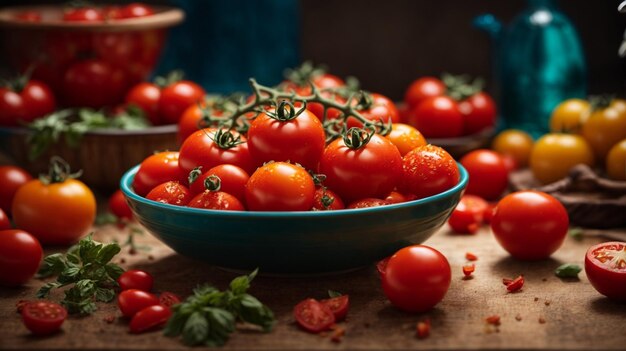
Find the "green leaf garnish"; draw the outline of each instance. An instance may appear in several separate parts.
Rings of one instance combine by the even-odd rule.
[[[578,274],[582,271],[581,267],[575,264],[564,264],[555,269],[555,275],[560,278],[573,278],[578,277]]]

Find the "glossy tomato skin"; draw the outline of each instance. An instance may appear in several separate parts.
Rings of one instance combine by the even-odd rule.
[[[240,135],[235,131],[230,131],[235,138],[240,137],[243,142],[235,146],[228,148],[222,148],[213,140],[218,129],[210,128],[205,128],[195,132],[184,141],[180,149],[180,157],[179,166],[182,172],[187,175],[196,167],[202,167],[201,170],[208,170],[221,164],[233,164],[243,169],[249,174],[253,173],[256,167],[249,150],[249,146],[246,137]]]
[[[626,138],[626,108],[615,106],[614,102],[610,107],[593,111],[582,127],[582,135],[587,141],[593,150],[597,159],[603,161],[613,145],[621,140]]]
[[[399,150],[402,156],[406,155],[409,152],[418,147],[423,146],[427,144],[427,142],[423,135],[415,128],[407,124],[401,123],[393,123],[391,132],[386,136]]]
[[[132,270],[128,270],[121,275],[120,276],[117,281],[122,291],[132,289],[136,289],[148,292],[153,288],[154,278],[150,274],[146,272],[141,270],[134,269]]]
[[[23,123],[29,123],[36,119],[54,111],[56,107],[56,100],[50,88],[45,83],[34,80],[29,80],[21,91],[14,91],[8,88],[0,87],[0,125],[9,126],[17,126]]]
[[[461,136],[463,134],[464,118],[459,109],[457,102],[451,98],[446,96],[435,96],[427,99],[421,103],[414,109],[409,117],[409,124],[415,127],[427,138],[452,138]]]
[[[124,317],[131,318],[138,312],[147,307],[159,304],[159,299],[155,295],[148,292],[136,289],[129,289],[121,292],[118,296],[118,306]]]
[[[157,153],[146,158],[141,164],[133,180],[132,185],[134,192],[141,196],[145,196],[155,187],[160,184],[170,181],[178,181],[186,185],[188,171],[184,174],[179,167],[179,152],[166,151]]]
[[[527,166],[534,143],[533,139],[529,134],[524,131],[516,129],[508,129],[498,133],[494,139],[491,146],[494,151],[504,155],[510,155],[515,161],[517,167],[522,168]]]
[[[7,286],[18,286],[25,283],[33,277],[38,270],[43,257],[43,250],[38,240],[30,234],[22,230],[16,229],[11,230],[0,230],[0,285]]]
[[[342,295],[335,297],[331,298],[322,300],[319,302],[321,303],[329,308],[333,313],[335,317],[335,321],[338,322],[344,320],[347,315],[350,306],[349,301],[349,295]]]
[[[446,91],[446,86],[440,79],[433,77],[422,77],[412,82],[405,93],[404,100],[410,108],[415,108],[422,102],[428,98],[438,96],[444,95]]]
[[[414,245],[403,248],[390,257],[381,276],[383,291],[391,303],[398,308],[410,312],[424,312],[430,310],[443,299],[450,285],[451,279],[451,269],[446,257],[436,250],[430,247],[422,245]]]
[[[343,138],[339,138],[330,143],[325,149],[319,164],[318,172],[326,176],[325,185],[340,196],[346,204],[365,197],[383,198],[396,187],[402,176],[402,158],[397,148],[386,138],[375,133],[368,143],[360,148],[354,149],[347,146]]]
[[[58,331],[67,317],[67,310],[61,305],[49,301],[41,300],[30,302],[23,307],[21,314],[24,325],[35,335],[49,335]]]
[[[539,260],[546,259],[562,245],[568,229],[569,221],[568,213],[560,202],[550,195],[539,191],[519,191],[510,194],[501,199],[496,206],[491,221],[491,227],[495,237],[502,247],[515,258],[522,260]]]
[[[192,195],[188,188],[177,181],[169,181],[158,185],[149,192],[146,196],[147,199],[158,202],[178,206],[186,206],[192,198]]]
[[[125,98],[126,103],[135,105],[141,109],[145,114],[145,115],[152,125],[161,125],[161,119],[159,111],[159,102],[161,94],[160,88],[156,84],[145,82],[141,82],[130,89]]]
[[[488,200],[496,200],[507,189],[509,181],[508,179],[509,173],[508,168],[502,156],[494,151],[483,149],[479,149],[470,152],[461,158],[460,162],[466,169],[469,175],[469,180],[466,193],[476,195]]]
[[[463,116],[463,135],[469,135],[474,134],[495,126],[497,113],[495,103],[491,96],[484,92],[480,92],[473,95],[467,99],[459,103],[459,110]]]
[[[400,184],[399,189],[402,193],[414,195],[418,198],[424,198],[444,191],[456,185],[460,179],[460,175],[457,164],[450,154],[440,147],[429,144],[417,148],[411,151],[404,156],[402,161],[403,167],[402,180]]]
[[[314,201],[313,205],[312,210],[320,211],[327,210],[335,210],[344,209],[345,205],[341,198],[335,193],[332,190],[321,187],[317,187],[314,196]]]
[[[160,305],[170,307],[181,302],[181,300],[179,296],[171,292],[167,291],[163,292],[159,295],[159,303]]]
[[[141,333],[164,326],[171,316],[172,314],[170,307],[159,305],[153,305],[145,308],[136,313],[132,318],[129,327],[131,333]]]
[[[370,121],[380,121],[385,124],[390,122],[395,123],[400,123],[400,115],[396,106],[390,99],[383,95],[376,93],[371,93],[372,103],[369,109],[359,111],[364,118]],[[364,124],[353,117],[347,118],[347,129],[354,127],[362,128]]]
[[[309,211],[313,205],[315,189],[315,185],[311,176],[305,169],[299,166],[283,162],[272,162],[260,167],[251,175],[249,180],[246,185],[246,203],[250,211]]]
[[[104,15],[100,10],[93,7],[80,7],[78,8],[70,9],[63,14],[63,20],[67,22],[99,22],[104,20]]]
[[[14,221],[16,226],[32,234],[44,245],[66,245],[74,243],[92,227],[96,214],[96,201],[93,192],[83,183],[76,179],[68,179],[59,183],[44,184],[38,179],[34,179],[19,188],[13,200],[12,211]]]
[[[9,219],[6,213],[0,207],[0,231],[4,230],[11,229],[11,224]]]
[[[583,126],[589,116],[591,108],[590,104],[588,101],[581,99],[569,99],[562,102],[552,111],[549,125],[551,133],[580,133]]]
[[[247,134],[250,153],[257,166],[269,161],[278,161],[298,163],[310,170],[315,170],[325,146],[325,133],[321,122],[311,111],[305,110],[293,119],[286,121],[276,119],[267,114],[275,111],[270,111],[259,114],[251,124]]]
[[[18,189],[21,186],[32,180],[32,176],[25,170],[16,166],[0,166],[0,208],[3,210],[9,215],[11,214],[11,208],[14,196]]]
[[[488,203],[482,198],[478,196],[468,194],[464,194],[459,203],[453,211],[447,222],[454,232],[462,234],[472,234],[476,232],[484,222],[484,215],[488,207]]]
[[[589,248],[585,256],[585,271],[588,278],[593,287],[600,293],[611,299],[619,301],[626,301],[626,242],[606,242],[595,245]]]
[[[90,59],[77,62],[68,68],[64,75],[63,80],[62,94],[65,105],[73,107],[85,107],[98,108],[115,105],[122,101],[126,89],[127,79],[125,72],[121,69],[112,65],[106,61],[95,59]]]
[[[605,164],[607,173],[610,178],[617,180],[626,180],[626,138],[613,146],[610,150],[607,156]]]
[[[118,189],[109,197],[108,206],[110,212],[120,219],[130,220],[133,218],[133,214],[126,200],[124,195],[120,189]]]
[[[536,141],[530,155],[529,164],[531,170],[535,178],[544,184],[550,183],[566,177],[573,166],[580,164],[593,165],[595,160],[594,154],[592,149],[583,137],[574,134],[552,133],[545,134]]]
[[[132,18],[149,16],[154,14],[154,10],[149,6],[145,4],[139,3],[132,3],[125,6],[120,9],[120,18]]]
[[[202,87],[191,81],[182,80],[168,86],[161,91],[161,97],[159,103],[159,109],[163,123],[168,124],[177,124],[186,108],[194,104],[201,102],[206,93]]]
[[[214,175],[220,178],[220,188],[219,190],[234,196],[243,203],[245,202],[245,185],[250,177],[248,173],[240,167],[230,164],[221,164],[210,169],[204,173],[192,182],[189,187],[192,194],[195,195],[202,193],[206,190],[205,183],[206,178],[212,175]]]
[[[204,104],[194,104],[185,109],[178,123],[178,128],[177,139],[179,144],[182,144],[188,137],[201,128],[200,124],[203,117],[203,112],[201,106],[204,106]]]
[[[188,204],[189,207],[196,208],[218,210],[240,211],[244,211],[245,208],[241,201],[231,194],[221,191],[213,191],[207,190],[193,197]]]
[[[317,333],[327,330],[335,323],[335,318],[333,313],[329,307],[314,299],[310,298],[298,303],[294,308],[294,316],[298,325],[308,332]]]
[[[353,202],[348,205],[347,208],[350,209],[366,208],[382,206],[387,205],[389,204],[386,200],[374,198],[363,198],[365,199],[360,199]]]

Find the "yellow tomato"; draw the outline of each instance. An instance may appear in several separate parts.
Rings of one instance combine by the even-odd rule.
[[[544,184],[553,182],[565,177],[571,168],[579,164],[584,164],[592,166],[594,162],[594,155],[592,149],[583,137],[574,134],[548,133],[537,140],[531,152],[530,159],[530,167],[535,178]]]
[[[588,142],[594,151],[599,160],[604,160],[612,146],[621,140],[626,138],[626,106],[620,107],[621,103],[614,100],[611,106],[593,111],[588,119],[583,126],[582,131],[582,135]]]
[[[578,99],[569,99],[560,103],[552,112],[550,120],[550,131],[553,133],[579,133],[582,127],[589,115],[590,109],[590,104],[586,100]]]
[[[624,139],[614,145],[610,150],[607,156],[606,161],[606,170],[609,177],[616,180],[626,180],[626,139]]]
[[[501,132],[495,137],[492,143],[492,149],[495,151],[504,155],[510,155],[515,161],[517,167],[522,168],[527,166],[529,157],[534,143],[532,137],[527,133],[521,130],[513,129],[509,129]]]
[[[420,146],[426,145],[427,143],[424,137],[417,129],[412,126],[406,124],[400,123],[393,123],[391,132],[386,137],[397,147],[401,154],[403,156],[410,151]]]

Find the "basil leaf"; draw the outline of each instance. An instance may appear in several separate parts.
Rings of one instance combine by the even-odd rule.
[[[208,336],[209,330],[209,324],[207,320],[201,312],[195,312],[190,315],[183,327],[182,334],[184,343],[190,346],[198,345],[204,343]]]
[[[578,274],[582,271],[581,267],[575,264],[564,264],[555,269],[555,274],[556,276],[562,278],[571,278],[578,277]]]
[[[342,296],[343,294],[337,291],[332,290],[328,290],[328,294],[330,298],[333,298]]]

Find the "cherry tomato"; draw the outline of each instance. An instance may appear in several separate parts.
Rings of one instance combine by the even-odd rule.
[[[140,270],[133,269],[125,272],[119,277],[117,281],[122,291],[132,289],[136,289],[148,292],[152,289],[154,280],[152,276],[148,273],[144,271]]]
[[[396,106],[389,98],[377,93],[371,93],[372,103],[368,109],[359,111],[364,118],[370,121],[380,121],[386,124],[390,122],[395,123],[400,123],[400,116]],[[353,117],[349,117],[347,120],[347,128],[357,127],[362,128],[364,124]]]
[[[350,134],[343,138],[339,138],[330,143],[325,149],[319,164],[319,173],[326,175],[325,185],[337,194],[347,203],[360,199],[369,197],[374,198],[384,198],[395,188],[402,176],[402,158],[397,148],[386,138],[375,133],[367,143],[356,148],[351,148],[349,142]]]
[[[607,242],[591,246],[585,256],[585,271],[588,278],[593,287],[600,293],[612,299],[620,301],[626,301],[626,243],[622,242]]]
[[[159,328],[164,326],[172,315],[171,309],[169,307],[160,305],[153,305],[144,308],[136,313],[132,318],[129,327],[131,333],[141,333]]]
[[[463,134],[464,118],[459,109],[457,102],[451,98],[446,96],[435,96],[427,99],[421,103],[414,109],[409,117],[409,124],[415,127],[427,138],[452,138],[461,136]]]
[[[153,188],[160,184],[170,181],[178,181],[185,185],[188,172],[183,172],[179,167],[179,152],[166,151],[157,153],[146,158],[141,164],[133,180],[132,185],[134,190],[138,195],[143,196],[147,195]]]
[[[308,332],[317,333],[330,329],[331,326],[335,324],[335,318],[331,309],[327,306],[314,299],[310,298],[297,304],[294,309],[294,316],[298,325]]]
[[[606,161],[606,170],[609,177],[616,180],[626,180],[626,138],[613,146],[610,150],[607,156]]]
[[[102,12],[105,19],[106,20],[114,20],[121,19],[121,6],[109,5],[108,6],[104,6],[101,8],[101,12]]]
[[[600,160],[605,160],[606,156],[613,145],[621,140],[626,138],[626,110],[622,110],[611,105],[610,107],[598,109],[592,112],[582,128],[582,135],[587,141],[593,150],[596,157]]]
[[[147,199],[158,202],[168,204],[179,206],[185,206],[192,200],[192,195],[187,187],[181,184],[177,181],[169,181],[158,185],[149,192],[146,196]]]
[[[206,127],[199,125],[202,121],[204,114],[202,108],[206,105],[203,103],[199,104],[194,104],[188,107],[183,113],[178,123],[178,130],[177,139],[180,145],[192,134],[200,129]]]
[[[53,302],[43,300],[28,302],[23,308],[21,313],[24,325],[35,335],[49,335],[58,331],[67,317],[67,310],[62,306]]]
[[[527,166],[530,155],[534,142],[531,136],[527,133],[521,130],[513,129],[508,129],[499,133],[494,139],[492,143],[492,149],[497,152],[503,155],[510,155],[515,161],[517,167],[522,168]]]
[[[69,178],[61,181],[47,184],[38,179],[32,180],[19,188],[14,197],[12,208],[13,219],[17,227],[29,232],[45,245],[67,245],[73,243],[85,234],[92,227],[96,214],[96,201],[93,192],[81,181]]]
[[[165,291],[167,292],[162,292],[159,296],[159,304],[163,306],[171,307],[172,306],[180,303],[181,301],[179,297],[175,294],[171,292]]]
[[[562,134],[548,133],[537,140],[531,152],[529,164],[533,174],[536,179],[545,184],[553,182],[563,178],[567,176],[571,168],[578,164],[585,164],[591,166],[594,164],[594,155],[592,149],[582,136],[571,134]]]
[[[309,111],[305,110],[297,114],[294,106],[281,105],[275,111],[270,110],[259,114],[250,125],[247,136],[250,153],[258,167],[267,161],[280,161],[298,163],[310,170],[316,169],[325,146],[325,134],[323,126],[319,119]]]
[[[562,102],[553,110],[550,119],[550,132],[555,133],[580,133],[583,126],[589,116],[591,108],[589,103],[585,100],[573,98],[575,99],[569,99]]]
[[[160,88],[154,84],[146,82],[141,82],[130,89],[126,96],[125,100],[127,104],[132,104],[140,108],[144,113],[146,117],[151,123],[153,125],[161,125],[161,118],[159,112],[159,102],[161,94]]]
[[[349,309],[349,297],[350,296],[346,295],[339,296],[319,301],[322,304],[329,308],[332,312],[335,318],[335,322],[339,322],[345,319]]]
[[[503,157],[499,154],[493,151],[485,149],[479,149],[470,152],[461,158],[460,162],[466,169],[469,175],[469,181],[467,186],[466,193],[476,195],[488,200],[494,200],[500,197],[504,191],[508,187],[509,179],[508,181],[509,171]]]
[[[0,231],[11,229],[11,224],[9,219],[6,213],[0,207]]]
[[[122,101],[126,88],[126,76],[123,70],[105,61],[93,59],[76,62],[68,68],[64,75],[63,82],[62,95],[66,105],[74,107],[85,107],[98,108],[115,105]]]
[[[98,9],[91,7],[80,7],[70,9],[64,12],[63,17],[63,21],[70,22],[97,22],[104,21],[104,16],[102,12]]]
[[[348,209],[352,209],[365,208],[375,207],[387,205],[389,204],[386,200],[374,198],[366,198],[358,200],[357,200],[351,203],[347,206]]]
[[[36,11],[21,11],[15,15],[15,18],[23,21],[30,22],[40,22],[42,18],[40,12]]]
[[[344,209],[345,205],[342,200],[337,194],[330,190],[324,187],[317,187],[314,196],[314,203],[312,209],[321,211],[326,210],[335,210]]]
[[[0,166],[0,209],[4,210],[7,214],[11,214],[11,208],[14,196],[18,189],[32,179],[32,176],[25,170],[16,166]]]
[[[312,102],[307,104],[307,110],[314,114],[320,121],[324,121],[324,106],[319,103]],[[339,95],[335,93],[329,91],[321,92],[321,96],[335,101],[340,104],[345,104],[346,99]],[[326,120],[331,120],[336,119],[341,116],[341,112],[334,108],[328,108],[326,115]]]
[[[458,106],[460,111],[464,117],[463,126],[463,134],[468,135],[475,134],[492,127],[495,125],[497,116],[495,103],[491,96],[484,92],[479,92],[460,102]]]
[[[191,81],[182,80],[168,86],[161,91],[161,97],[159,101],[159,109],[163,123],[170,124],[174,124],[178,123],[184,111],[193,104],[196,104],[202,101],[206,93],[202,87]]]
[[[561,203],[549,194],[536,191],[519,191],[508,195],[498,202],[491,220],[491,227],[496,238],[500,245],[514,257],[523,260],[537,260],[546,259],[562,245],[568,229],[569,221],[567,212]]]
[[[384,200],[389,204],[401,203],[404,202],[409,201],[407,197],[403,194],[400,193],[396,191],[391,191]]]
[[[179,166],[182,172],[188,175],[195,167],[202,167],[203,170],[208,170],[221,164],[233,164],[243,169],[249,174],[253,173],[256,167],[249,151],[249,146],[246,138],[235,131],[220,130],[212,128],[204,128],[194,133],[185,140],[180,149],[180,157]],[[236,139],[240,139],[237,143]]]
[[[121,219],[131,220],[133,216],[132,210],[130,208],[121,190],[117,190],[109,197],[108,206],[110,212],[118,218]]]
[[[478,231],[484,220],[484,214],[488,207],[488,203],[482,198],[478,196],[468,194],[464,194],[459,203],[453,211],[448,220],[448,223],[454,232],[464,234],[472,234]]]
[[[121,292],[118,296],[118,306],[124,317],[131,318],[138,312],[147,307],[159,304],[159,299],[155,295],[145,291],[134,289],[129,289]]]
[[[311,176],[305,169],[299,166],[284,162],[272,162],[260,167],[251,175],[249,180],[246,185],[246,203],[250,211],[307,211],[312,208],[314,199],[315,186]]]
[[[131,3],[121,8],[120,12],[121,18],[132,18],[149,16],[154,14],[154,10],[149,6],[145,4],[139,3]]]
[[[440,147],[428,144],[417,148],[406,154],[403,158],[403,174],[402,181],[399,188],[402,192],[414,195],[418,198],[423,198],[440,193],[455,186],[460,181],[460,175],[457,164],[450,154]]]
[[[7,286],[18,286],[25,283],[33,277],[38,270],[43,257],[43,250],[38,240],[30,234],[22,230],[15,229],[13,230],[0,230],[0,285]]]
[[[483,214],[483,222],[486,224],[490,224],[492,220],[494,211],[497,204],[493,202],[490,202],[485,209],[484,213]]]
[[[390,302],[396,307],[409,312],[425,312],[432,308],[443,299],[450,285],[451,279],[451,270],[447,259],[438,251],[430,247],[422,245],[413,245],[401,249],[390,258],[381,277],[383,290]]]
[[[222,191],[236,197],[240,202],[245,203],[245,185],[250,177],[247,172],[240,167],[229,164],[221,164],[210,169],[195,179],[194,176],[190,176],[190,191],[194,196],[203,192],[206,190],[205,181],[211,175],[216,176],[220,178],[220,191]]]
[[[400,152],[401,156],[403,156],[417,147],[426,145],[427,143],[423,135],[415,128],[407,124],[399,123],[393,123],[391,132],[386,136],[398,149]]]
[[[0,87],[0,125],[11,126],[18,126],[23,123],[29,123],[38,118],[48,114],[54,111],[56,107],[56,101],[51,89],[45,83],[34,80],[29,80],[24,86],[19,89],[13,89],[6,87]]]
[[[412,82],[405,93],[404,100],[410,108],[415,108],[420,105],[420,103],[429,98],[444,95],[446,91],[446,86],[442,81],[434,77],[422,77]]]
[[[219,210],[244,211],[245,208],[241,201],[236,197],[228,193],[221,191],[215,191],[207,190],[198,194],[192,198],[188,204],[189,207],[206,209]]]

